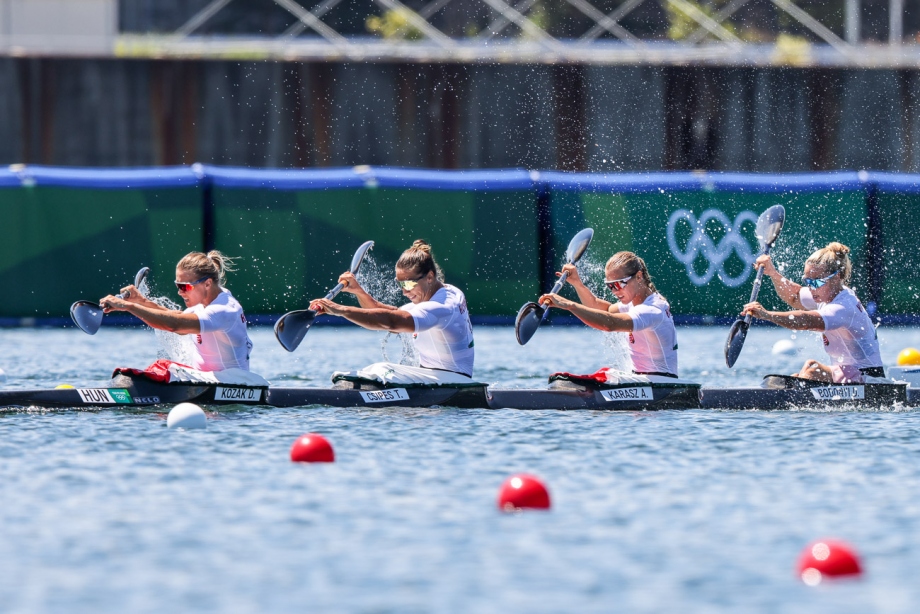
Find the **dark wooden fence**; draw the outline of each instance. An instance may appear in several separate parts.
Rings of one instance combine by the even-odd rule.
[[[920,72],[879,70],[757,69],[689,67],[312,63],[0,58],[0,163],[100,166],[167,165],[197,162],[265,167],[306,167],[374,165],[438,168],[517,167],[592,171],[690,169],[778,172],[849,169],[920,172]]]

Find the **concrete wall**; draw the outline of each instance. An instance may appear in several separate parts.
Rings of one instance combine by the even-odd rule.
[[[51,53],[66,51],[70,53],[106,53],[110,52],[118,27],[118,0],[0,0],[0,48],[13,50],[18,53],[36,52]]]

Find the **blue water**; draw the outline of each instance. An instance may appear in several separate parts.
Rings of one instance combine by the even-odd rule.
[[[168,430],[163,412],[139,411],[0,411],[0,611],[5,612],[523,612],[915,612],[920,601],[920,461],[920,412],[901,407],[877,411],[838,411],[531,412],[441,409],[228,408],[211,414],[207,431]],[[157,357],[152,332],[105,328],[92,338],[73,330],[0,330],[7,387],[100,384],[116,365],[143,365]],[[505,386],[542,386],[549,371],[588,371],[619,358],[598,333],[578,328],[542,329],[526,348],[517,347],[510,328],[477,329],[477,376]],[[330,370],[352,368],[380,359],[380,335],[354,329],[317,328],[294,355],[282,351],[268,329],[256,329],[253,369],[284,385],[326,385]],[[798,356],[772,356],[770,347],[789,332],[755,327],[735,370],[725,369],[721,354],[726,331],[720,328],[681,328],[681,375],[712,385],[756,384],[764,371],[792,372],[808,356],[821,356],[820,342],[811,334],[795,339],[806,351]],[[867,572],[861,580],[807,587],[794,576],[795,559],[808,541],[829,535],[849,540],[861,554]],[[501,514],[494,503],[502,480],[520,470],[538,474],[550,488],[554,508],[548,513]],[[328,436],[338,457],[332,465],[294,465],[287,458],[295,437],[311,430]],[[920,329],[883,329],[879,332],[887,364],[906,345],[920,346]]]

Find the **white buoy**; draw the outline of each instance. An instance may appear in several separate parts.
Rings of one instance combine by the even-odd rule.
[[[167,427],[172,428],[195,429],[202,429],[207,428],[207,419],[203,410],[198,406],[192,403],[185,402],[177,405],[170,411],[167,417]]]
[[[772,355],[795,355],[798,351],[798,349],[794,342],[788,339],[781,339],[774,344],[772,350]]]

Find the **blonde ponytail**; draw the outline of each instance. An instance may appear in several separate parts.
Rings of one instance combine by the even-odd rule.
[[[220,286],[224,286],[226,282],[226,273],[235,271],[233,258],[226,256],[217,250],[212,250],[206,254],[201,252],[191,252],[181,259],[176,268],[193,272],[196,278],[210,278]]]

